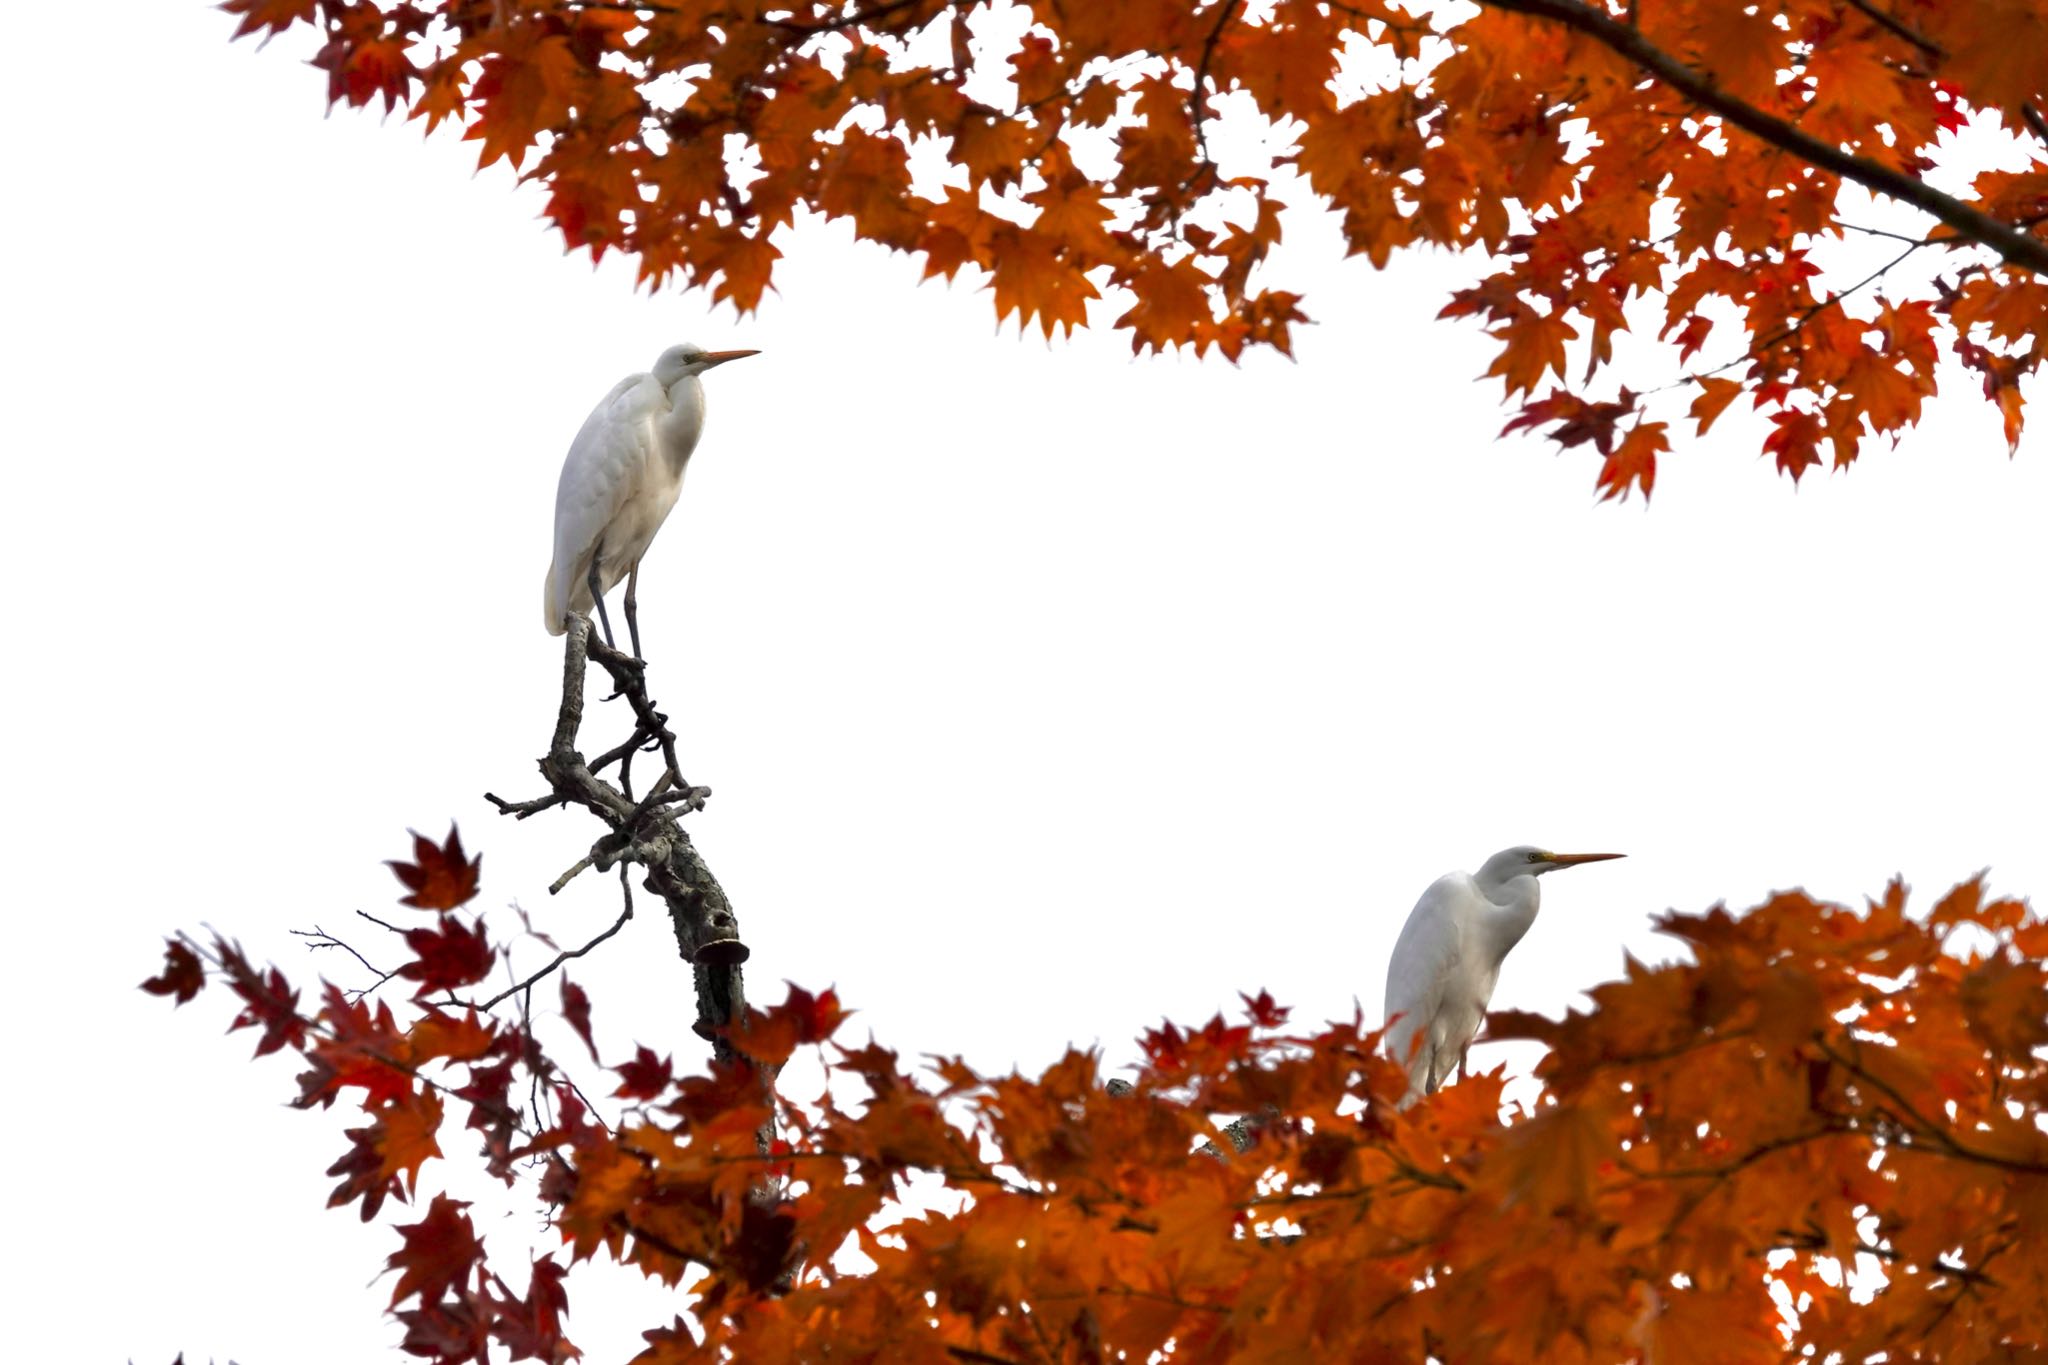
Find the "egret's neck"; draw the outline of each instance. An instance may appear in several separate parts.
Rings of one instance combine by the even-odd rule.
[[[1540,898],[1538,877],[1525,873],[1496,881],[1485,879],[1479,880],[1479,888],[1495,911],[1484,920],[1483,930],[1496,962],[1503,958],[1529,930],[1538,913]]]
[[[673,473],[679,477],[700,436],[705,414],[704,390],[699,377],[691,374],[682,376],[667,388],[670,410],[659,421],[660,445]]]

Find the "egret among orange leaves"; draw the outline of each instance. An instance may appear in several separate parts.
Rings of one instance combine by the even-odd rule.
[[[700,376],[714,367],[758,353],[754,350],[708,351],[687,342],[665,350],[648,373],[633,374],[620,381],[593,409],[570,447],[561,472],[555,510],[553,559],[545,582],[544,618],[550,634],[563,634],[569,613],[588,615],[594,607],[608,644],[615,645],[602,598],[623,578],[627,583],[624,605],[633,652],[640,655],[636,608],[639,563],[678,498],[687,465],[699,441],[705,416],[705,399]]]
[[[1562,868],[1623,857],[1620,853],[1561,854],[1526,845],[1509,848],[1491,856],[1476,874],[1455,871],[1440,878],[1423,893],[1401,931],[1390,961],[1385,998],[1388,1053],[1409,1071],[1410,1084],[1404,1105],[1437,1089],[1456,1067],[1462,1072],[1468,1047],[1481,1026],[1504,959],[1533,925],[1539,906],[1538,876]]]

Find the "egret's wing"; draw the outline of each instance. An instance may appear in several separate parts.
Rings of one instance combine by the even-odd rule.
[[[650,375],[641,374],[622,380],[596,405],[572,443],[560,474],[555,512],[553,559],[547,578],[544,607],[549,633],[561,634],[565,611],[589,612],[594,608],[587,582],[592,556],[598,543],[631,494],[653,451],[653,420],[666,405],[666,394]]]
[[[1386,1018],[1395,1019],[1385,1040],[1390,1056],[1409,1070],[1416,1090],[1420,1090],[1435,1055],[1437,1026],[1444,1009],[1447,986],[1456,973],[1465,950],[1457,911],[1462,900],[1476,895],[1463,874],[1451,874],[1432,884],[1417,902],[1402,929],[1390,959],[1385,998]]]

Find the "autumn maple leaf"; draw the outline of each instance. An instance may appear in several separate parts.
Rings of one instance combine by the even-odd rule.
[[[205,984],[203,965],[184,943],[176,938],[167,941],[165,968],[160,974],[141,983],[141,989],[154,994],[174,996],[174,1004],[181,1005],[195,997]]]
[[[582,1352],[564,1338],[562,1321],[567,1313],[566,1267],[551,1258],[541,1258],[532,1263],[528,1293],[521,1299],[512,1298],[502,1279],[492,1276],[498,1292],[492,1296],[498,1311],[490,1333],[509,1349],[511,1361],[531,1359],[556,1364],[581,1357]]]
[[[1657,454],[1670,452],[1665,423],[1644,421],[1629,430],[1603,465],[1598,482],[1602,499],[1626,498],[1631,488],[1639,489],[1647,502],[1652,492],[1657,474]]]
[[[453,910],[474,898],[478,890],[481,856],[466,861],[458,830],[453,825],[445,842],[439,846],[415,832],[414,862],[390,861],[386,863],[410,893],[401,899],[402,904],[422,909],[444,911]]]
[[[1532,392],[1547,372],[1562,377],[1565,367],[1565,344],[1579,335],[1577,329],[1558,312],[1542,314],[1523,307],[1513,319],[1492,331],[1491,335],[1505,342],[1502,352],[1487,371],[1487,375],[1502,377],[1510,396],[1517,392]]]
[[[474,983],[487,977],[497,955],[479,923],[465,927],[451,915],[441,914],[435,927],[404,931],[404,940],[416,957],[397,968],[397,975],[419,983],[415,999]]]
[[[388,1258],[387,1267],[401,1272],[391,1300],[393,1305],[415,1294],[423,1304],[431,1304],[469,1278],[484,1250],[465,1211],[470,1204],[437,1194],[422,1221],[397,1227],[404,1246]]]
[[[1765,440],[1764,450],[1775,457],[1778,468],[1797,482],[1805,472],[1821,461],[1817,449],[1824,432],[1820,420],[1813,413],[1797,410],[1785,410],[1772,414],[1771,419],[1776,428]]]
[[[1697,434],[1703,437],[1717,418],[1743,389],[1737,381],[1702,376],[1694,381],[1700,391],[1690,406],[1688,414],[1697,424]]]
[[[667,1089],[673,1078],[671,1059],[659,1056],[642,1044],[637,1049],[634,1058],[615,1068],[621,1082],[613,1092],[616,1097],[640,1101],[653,1100]]]
[[[592,1032],[591,1005],[587,992],[564,975],[560,982],[560,993],[564,1017],[589,1050],[593,1063],[599,1059]]]

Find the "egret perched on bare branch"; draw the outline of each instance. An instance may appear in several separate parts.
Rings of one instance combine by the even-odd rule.
[[[628,582],[624,604],[634,655],[640,655],[636,608],[637,574],[641,559],[678,498],[686,467],[702,431],[706,404],[699,376],[713,367],[759,353],[754,350],[707,351],[687,342],[664,350],[651,371],[622,379],[593,409],[571,445],[560,475],[555,514],[553,560],[545,583],[544,620],[551,635],[564,633],[567,613],[589,614],[594,607],[609,645],[614,643],[602,597],[623,578]]]
[[[1481,1025],[1505,957],[1530,929],[1539,909],[1538,876],[1560,868],[1623,857],[1619,854],[1561,854],[1519,845],[1492,855],[1476,874],[1455,871],[1440,878],[1425,891],[1409,915],[1392,953],[1386,987],[1387,1049],[1409,1071],[1410,1085],[1404,1104],[1438,1088],[1456,1067],[1463,1071],[1466,1051]]]

